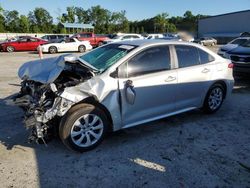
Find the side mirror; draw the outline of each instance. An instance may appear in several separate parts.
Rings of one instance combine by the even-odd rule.
[[[130,80],[128,80],[125,85],[125,93],[126,99],[129,104],[133,105],[135,101],[136,95],[133,84],[134,83]]]
[[[118,78],[118,67],[114,72],[110,73],[110,76],[113,78]]]

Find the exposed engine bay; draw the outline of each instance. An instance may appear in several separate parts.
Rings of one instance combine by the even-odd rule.
[[[21,107],[24,111],[25,120],[24,121],[26,128],[32,130],[28,141],[45,142],[49,139],[57,127],[59,118],[64,115],[71,107],[75,103],[60,96],[64,92],[65,88],[75,86],[88,80],[94,76],[94,72],[89,67],[85,66],[78,60],[74,58],[69,61],[64,57],[60,57],[50,62],[46,62],[45,60],[30,62],[32,66],[26,66],[20,68],[19,73],[19,77],[23,80],[21,84],[21,89],[20,93],[16,96],[14,100],[15,104]],[[49,73],[47,79],[41,78],[45,71]],[[29,68],[33,66],[38,68],[32,70]],[[47,65],[51,63],[51,67]],[[58,70],[55,66],[59,67]],[[52,69],[49,72],[48,69]]]

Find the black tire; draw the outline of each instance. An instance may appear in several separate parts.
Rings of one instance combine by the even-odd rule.
[[[99,47],[103,45],[103,42],[101,40],[98,44],[98,48]]]
[[[49,46],[49,53],[52,54],[57,53],[57,48],[55,46],[51,46],[50,48]]]
[[[63,117],[59,126],[59,134],[60,138],[66,147],[67,147],[72,150],[79,152],[83,152],[91,150],[98,146],[102,141],[106,134],[108,130],[108,125],[109,123],[105,113],[99,108],[93,105],[89,104],[80,104],[71,108],[64,117]],[[82,125],[82,119],[85,121],[83,118],[84,114],[85,116],[92,115],[93,115],[99,118],[100,118],[100,120],[97,124],[99,127],[99,122],[102,123],[103,127],[101,132],[100,132],[100,137],[92,144],[88,146],[80,146],[75,143],[75,138],[79,140],[81,138],[76,138],[79,136],[85,138],[80,141],[81,145],[83,141],[88,140],[87,137],[91,139],[95,138],[93,135],[87,132],[85,133],[81,133],[81,135],[77,135],[72,137],[72,131],[76,128],[80,129],[80,133],[83,130],[77,126],[73,124],[78,121],[81,122],[81,127]],[[91,130],[88,130],[93,132],[92,128]],[[84,122],[84,126],[86,123],[87,122]],[[93,118],[92,122],[95,120]],[[95,132],[95,133],[99,134],[99,133]],[[92,123],[87,124],[89,125]]]
[[[15,51],[14,47],[12,46],[7,46],[6,49],[7,52],[11,53]]]
[[[214,113],[219,110],[224,100],[225,94],[225,89],[222,84],[217,83],[213,85],[212,85],[208,92],[207,93],[203,106],[203,108],[204,112],[209,113],[209,114]],[[218,93],[218,95],[214,95],[217,93]],[[215,99],[212,98],[214,97]]]
[[[84,45],[80,45],[78,48],[78,50],[81,54],[82,53],[86,51],[86,47]]]

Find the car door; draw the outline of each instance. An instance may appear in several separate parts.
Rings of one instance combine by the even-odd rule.
[[[27,42],[28,50],[36,50],[39,45],[40,44],[38,39],[34,38],[30,38],[30,40],[29,38]]]
[[[24,51],[29,49],[28,43],[27,39],[28,40],[27,38],[21,38],[23,39],[19,39],[16,43],[15,48],[15,50],[20,51]]]
[[[124,41],[128,40],[131,40],[132,38],[132,36],[130,35],[126,35],[122,37],[121,40],[126,40]]]
[[[174,111],[175,109],[175,97],[176,91],[177,75],[176,70],[171,69],[172,65],[171,62],[169,46],[156,46],[145,49],[138,53],[121,66],[120,66],[118,70],[119,74],[119,88],[120,92],[121,102],[122,119],[124,127],[128,127],[145,122],[156,119]]]
[[[176,107],[178,111],[183,109],[195,107],[199,107],[203,101],[202,100],[208,89],[211,83],[211,77],[213,69],[211,62],[215,59],[206,52],[197,47],[186,45],[175,45],[176,59],[178,66],[177,73],[178,81],[176,97]]]
[[[66,40],[65,39],[65,43],[61,43],[61,47],[62,51],[76,51],[76,43],[73,38],[71,38]]]

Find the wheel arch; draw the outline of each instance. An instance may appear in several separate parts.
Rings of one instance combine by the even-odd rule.
[[[209,89],[214,85],[217,84],[223,85],[222,86],[224,90],[224,93],[223,98],[225,99],[227,95],[227,85],[225,81],[223,80],[216,80],[211,86]]]
[[[13,48],[13,52],[17,50],[16,49],[13,45],[7,45],[6,44],[5,49],[4,51],[8,52],[7,49],[8,47],[12,47]]]
[[[113,130],[113,120],[111,115],[108,109],[95,98],[96,97],[90,96],[92,97],[88,97],[77,103],[71,107],[71,108],[79,104],[85,103],[86,104],[90,104],[96,106],[102,110],[104,112],[108,119],[109,123],[108,131],[112,132]]]
[[[58,51],[58,47],[54,45],[53,45],[48,48],[49,53],[51,48],[55,48],[57,53]]]

